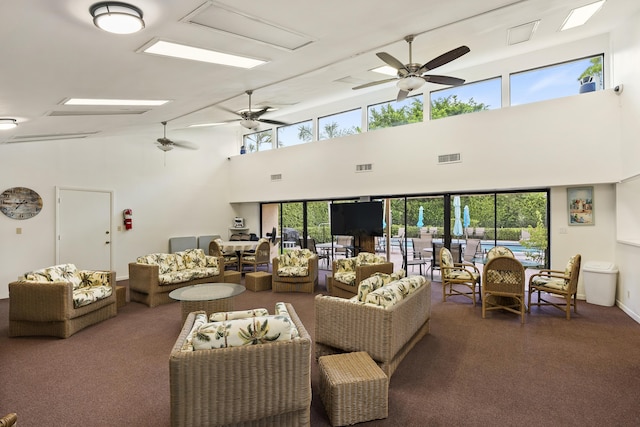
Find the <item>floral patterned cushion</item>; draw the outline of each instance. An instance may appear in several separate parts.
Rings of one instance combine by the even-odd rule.
[[[159,274],[165,274],[176,271],[178,270],[178,266],[177,259],[175,254],[157,253],[147,255],[143,256],[137,258],[137,263],[151,265],[157,265],[159,268]]]
[[[490,249],[488,253],[487,254],[487,261],[490,260],[495,257],[502,256],[512,257],[513,259],[514,255],[513,252],[509,249],[505,247],[499,246],[495,246],[494,248]]]
[[[290,315],[288,311],[284,302],[277,302],[275,306],[275,313],[276,315],[280,315],[288,317],[290,320]],[[298,338],[299,336],[299,332],[297,328],[293,322],[291,322],[291,329],[292,327],[291,333],[292,339],[294,338]]]
[[[365,265],[378,264],[386,262],[386,258],[382,256],[376,254],[365,252],[361,252],[356,256],[356,261],[357,265]]]
[[[377,272],[368,278],[361,281],[358,287],[358,292],[357,297],[359,301],[366,301],[366,298],[369,293],[378,289],[388,284],[392,281],[391,275],[383,273]]]
[[[304,277],[309,275],[309,270],[308,266],[309,258],[314,254],[308,249],[295,249],[278,256],[278,266],[277,275],[283,277]]]
[[[244,318],[248,318],[262,316],[268,316],[269,314],[267,308],[257,308],[248,310],[236,311],[220,312],[212,313],[209,317],[209,321],[212,322],[230,320]]]
[[[355,286],[356,272],[354,271],[349,271],[345,272],[336,272],[334,275],[333,280],[335,280],[348,285],[352,285]]]
[[[207,263],[205,254],[203,249],[198,248],[196,249],[188,249],[184,251],[180,251],[175,253],[178,270],[185,269],[191,269],[199,267],[204,267]]]
[[[41,282],[72,282],[74,290],[80,288],[82,283],[82,280],[76,266],[68,263],[69,264],[62,264],[49,267],[30,272],[24,274],[23,280]]]
[[[193,347],[192,342],[194,332],[207,322],[207,318],[206,313],[198,313],[194,319],[194,323],[183,344],[180,351],[194,351]]]
[[[416,275],[418,276],[410,276],[394,281],[371,292],[367,295],[364,301],[366,303],[377,305],[387,308],[406,298],[412,293],[426,282],[425,276]]]
[[[338,273],[349,272],[355,272],[356,262],[356,258],[342,258],[344,259],[339,259],[335,261],[336,265],[336,272]]]
[[[269,343],[276,341],[290,340],[292,337],[292,322],[288,316],[278,315],[273,316],[265,316],[206,323],[195,331],[192,340],[194,350],[212,349]]]
[[[101,299],[106,298],[112,295],[113,289],[110,285],[100,285],[98,286],[84,287],[73,291],[73,297],[74,307],[77,308],[88,305]]]

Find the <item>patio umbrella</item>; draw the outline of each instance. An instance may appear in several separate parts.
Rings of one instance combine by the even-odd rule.
[[[470,224],[470,218],[469,209],[468,205],[465,205],[463,212],[463,227],[466,229]]]
[[[423,227],[424,225],[424,221],[423,223],[424,218],[424,214],[423,213],[424,209],[421,205],[419,208],[419,212],[418,221],[416,225],[419,227]]]
[[[454,199],[453,203],[454,207],[455,221],[453,230],[453,234],[457,236],[461,236],[463,233],[462,223],[461,219],[460,198],[459,196],[455,196]]]

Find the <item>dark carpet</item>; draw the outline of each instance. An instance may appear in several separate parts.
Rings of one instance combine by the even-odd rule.
[[[553,308],[533,309],[522,326],[518,315],[493,311],[482,320],[480,305],[474,308],[468,299],[452,298],[442,303],[440,282],[433,282],[431,332],[407,356],[391,379],[389,389],[389,418],[364,424],[374,426],[640,426],[640,326],[616,307],[603,307],[580,301],[577,314],[568,322],[561,311]],[[0,414],[18,412],[20,427],[60,426],[73,427],[126,425],[128,426],[169,426],[169,354],[181,327],[179,302],[152,308],[131,302],[122,307],[116,317],[85,329],[67,339],[40,337],[8,338],[8,299],[0,302]],[[266,307],[271,313],[277,300],[292,303],[309,332],[314,335],[313,295],[248,291],[236,298],[235,309]],[[330,426],[318,393],[318,371],[315,359],[312,364],[313,398],[311,412],[312,426]]]

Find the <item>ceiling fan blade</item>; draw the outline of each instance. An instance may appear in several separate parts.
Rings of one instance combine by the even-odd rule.
[[[242,116],[238,112],[227,108],[219,105],[217,107],[224,111],[229,112],[237,116]]]
[[[403,70],[407,72],[409,72],[409,71],[404,64],[397,59],[391,55],[385,52],[380,52],[375,54],[377,55],[377,56],[390,66],[398,71]]]
[[[173,145],[174,145],[178,147],[193,150],[198,150],[199,148],[200,147],[196,144],[188,141],[173,141]]]
[[[446,64],[470,52],[470,49],[465,45],[459,47],[445,53],[433,59],[420,67],[418,74],[431,70]]]
[[[255,111],[251,112],[248,114],[251,118],[256,119],[260,117],[260,116],[268,111],[270,107],[265,107],[260,110]]]
[[[288,123],[283,122],[274,120],[264,119],[258,119],[259,122],[276,125],[288,125]]]
[[[431,83],[440,84],[446,85],[457,86],[464,84],[465,80],[459,78],[447,76],[435,75],[425,75],[421,76],[424,80]]]
[[[408,91],[400,90],[398,93],[396,101],[398,102],[402,101],[406,99],[409,93]]]
[[[397,80],[397,77],[392,77],[394,78],[390,78],[376,81],[363,84],[352,88],[354,90],[360,89],[377,85]]]

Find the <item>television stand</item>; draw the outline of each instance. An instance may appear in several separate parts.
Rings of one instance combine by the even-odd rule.
[[[354,256],[358,255],[359,252],[364,252],[375,253],[375,236],[354,236]]]

